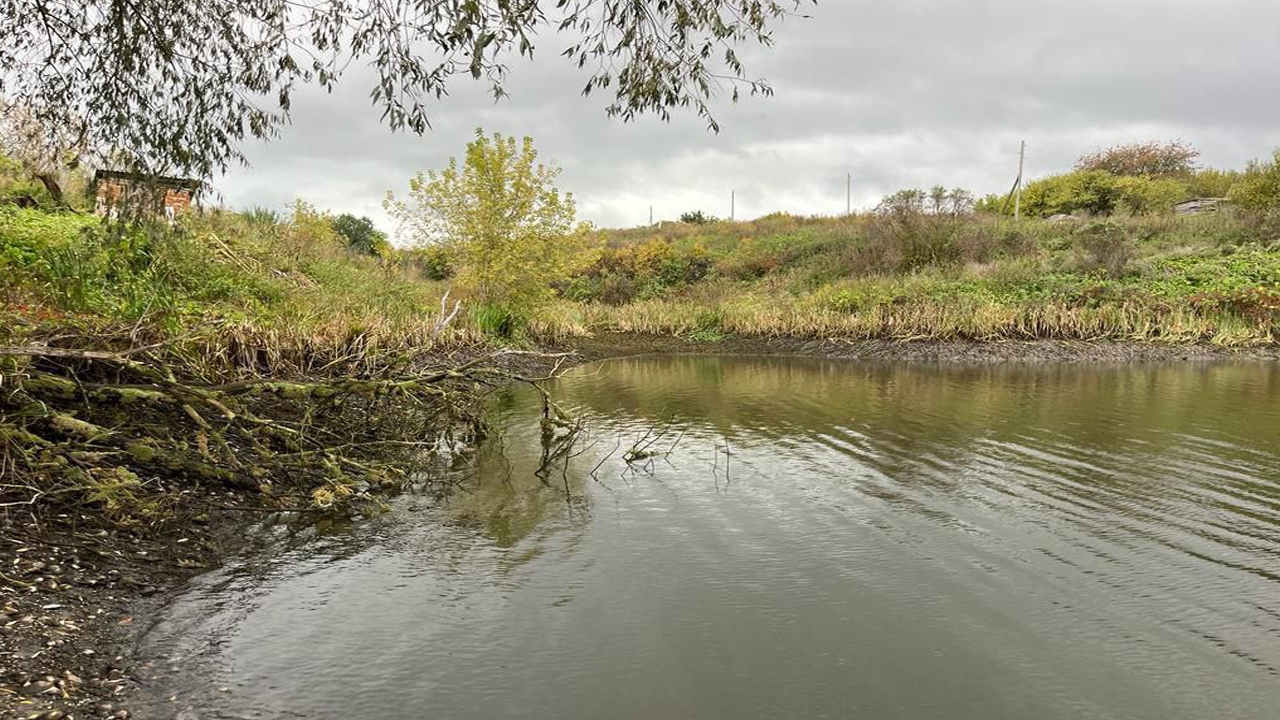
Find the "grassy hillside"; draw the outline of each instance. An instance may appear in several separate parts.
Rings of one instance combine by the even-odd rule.
[[[1280,233],[1261,220],[1225,213],[1190,217],[1156,216],[1061,222],[937,214],[804,218],[778,214],[749,222],[671,223],[655,228],[601,232],[601,256],[587,272],[559,283],[559,301],[524,313],[534,342],[616,330],[713,339],[724,335],[904,339],[1122,339],[1248,346],[1275,343],[1280,336]],[[303,205],[285,220],[219,211],[189,219],[181,228],[112,232],[91,216],[0,208],[0,344],[69,331],[124,332],[142,325],[171,334],[196,332],[201,341],[191,345],[210,362],[262,372],[308,370],[339,359],[375,362],[388,356],[484,341],[466,312],[443,334],[434,333],[441,295],[452,285],[435,268],[354,253],[334,234],[328,218]]]
[[[119,230],[103,227],[95,216],[0,207],[0,335],[0,344],[19,344],[26,338],[78,332],[87,336],[146,328],[161,335],[196,334],[200,341],[189,345],[212,363],[252,368],[258,372],[309,368],[338,359],[378,355],[470,342],[475,336],[467,330],[452,328],[436,337],[434,328],[445,283],[424,279],[413,264],[388,262],[350,251],[333,230],[327,217],[301,204],[288,219],[222,212],[188,218],[180,227]]]
[[[105,225],[92,215],[0,207],[0,387],[0,457],[6,458],[0,504],[60,507],[68,503],[100,507],[127,523],[170,521],[177,495],[199,486],[248,493],[260,507],[376,506],[376,490],[414,482],[413,470],[437,462],[446,443],[465,442],[482,433],[479,383],[497,384],[509,377],[504,362],[465,321],[444,329],[437,325],[445,284],[424,278],[411,258],[385,260],[352,250],[336,235],[330,217],[300,204],[285,221],[268,214],[216,212],[185,218],[179,226],[120,228]]]
[[[539,315],[532,324],[542,334],[580,334],[603,330],[635,331],[714,338],[719,335],[917,339],[1130,339],[1163,342],[1210,342],[1225,345],[1271,344],[1280,336],[1280,233],[1263,221],[1226,213],[1187,217],[1157,216],[1057,222],[937,213],[889,213],[825,219],[774,215],[750,222],[672,223],[656,228],[602,233],[607,249],[592,270],[566,284],[563,302]]]

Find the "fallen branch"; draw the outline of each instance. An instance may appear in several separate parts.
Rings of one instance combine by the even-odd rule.
[[[182,355],[152,353],[171,341],[136,346],[123,351],[33,345],[0,348],[0,356],[30,358],[7,375],[0,401],[0,450],[7,472],[22,480],[0,486],[0,507],[75,496],[90,498],[107,494],[127,494],[142,486],[134,473],[186,482],[195,480],[251,489],[279,484],[313,496],[317,506],[364,495],[342,490],[364,480],[373,485],[404,482],[406,465],[430,456],[438,447],[454,442],[423,438],[481,437],[484,428],[476,407],[477,387],[491,387],[506,380],[524,380],[544,394],[545,419],[554,431],[575,426],[568,413],[554,404],[538,382],[558,376],[571,354],[502,349],[448,366],[396,377],[296,378],[252,378],[222,383],[194,382],[177,375],[163,357],[182,361]],[[516,356],[556,362],[547,377],[526,380],[503,366]],[[561,436],[549,451],[549,461],[564,460],[574,444]],[[424,427],[395,421],[408,416]]]

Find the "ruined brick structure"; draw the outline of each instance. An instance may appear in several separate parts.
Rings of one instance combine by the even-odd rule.
[[[96,201],[95,212],[101,216],[116,216],[123,212],[163,215],[172,220],[178,213],[188,210],[201,186],[199,181],[190,179],[143,175],[137,173],[103,170],[95,172],[94,180]]]

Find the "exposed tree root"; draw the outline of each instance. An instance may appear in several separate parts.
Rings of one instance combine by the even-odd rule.
[[[91,500],[119,507],[139,503],[147,487],[168,482],[211,483],[261,491],[267,501],[308,497],[313,506],[326,507],[369,499],[372,488],[403,483],[415,466],[448,453],[458,440],[473,442],[485,433],[476,399],[489,388],[510,380],[525,381],[543,393],[545,430],[574,427],[571,417],[553,403],[539,383],[557,374],[566,356],[502,350],[452,364],[393,376],[294,378],[243,378],[220,382],[197,382],[204,373],[182,372],[169,365],[161,344],[120,351],[42,346],[0,347],[0,507],[59,501]],[[530,379],[504,368],[514,359],[558,362],[547,377]]]

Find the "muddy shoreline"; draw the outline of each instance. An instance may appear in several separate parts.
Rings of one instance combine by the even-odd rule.
[[[0,718],[133,718],[128,699],[145,679],[146,669],[130,654],[145,625],[141,619],[153,614],[193,576],[211,569],[243,545],[243,531],[264,515],[242,491],[194,488],[177,493],[168,522],[123,528],[87,510],[44,513],[9,507],[0,516],[0,697]],[[603,334],[561,342],[553,350],[576,353],[573,365],[624,356],[664,354],[800,356],[847,360],[959,364],[1058,363],[1095,364],[1280,360],[1280,347],[1229,349],[1206,345],[1157,345],[1146,343],[1055,341],[980,343],[974,342],[801,340],[782,338],[727,338],[713,342],[632,334]],[[543,358],[520,369],[533,377],[550,369],[555,362]]]
[[[1030,364],[1053,363],[1091,364],[1149,363],[1197,361],[1280,361],[1280,345],[1242,348],[1228,348],[1206,344],[1189,345],[1134,342],[1045,340],[988,342],[923,340],[913,341],[731,337],[713,341],[702,341],[670,336],[618,333],[566,341],[560,349],[577,352],[584,362],[620,357],[659,354],[793,356],[843,360],[956,364]]]

